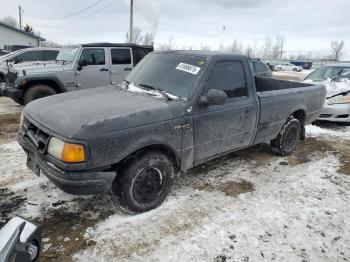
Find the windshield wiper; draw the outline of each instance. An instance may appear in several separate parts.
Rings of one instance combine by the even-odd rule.
[[[350,93],[350,88],[349,90],[336,94],[326,98],[328,99],[341,95],[345,95],[349,93]]]
[[[150,90],[155,90],[159,92],[161,94],[167,99],[170,101],[174,99],[173,98],[163,90],[159,88],[149,85],[145,84],[138,84],[139,86],[144,87]]]

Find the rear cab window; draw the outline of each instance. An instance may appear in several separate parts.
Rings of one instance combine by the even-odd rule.
[[[112,48],[111,51],[111,56],[112,64],[115,65],[128,64],[132,64],[131,52],[130,48]]]

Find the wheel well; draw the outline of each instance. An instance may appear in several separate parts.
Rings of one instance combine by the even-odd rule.
[[[32,86],[40,84],[46,85],[51,87],[58,93],[62,93],[63,91],[60,87],[55,81],[51,80],[34,80],[36,81],[31,81],[26,84],[24,88],[25,88],[25,91],[29,89]]]
[[[298,110],[292,114],[293,117],[297,119],[298,119],[302,126],[303,125],[305,124],[306,116],[305,111],[303,110]]]
[[[160,151],[166,154],[170,159],[173,163],[176,170],[176,173],[180,171],[180,160],[176,153],[174,152],[172,148],[166,145],[160,144],[156,144],[152,145],[146,146],[130,154],[119,162],[119,163],[115,165],[116,168],[120,167],[124,165],[129,161],[136,158],[136,157],[146,153],[150,151]]]

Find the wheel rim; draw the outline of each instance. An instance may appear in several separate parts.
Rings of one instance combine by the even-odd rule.
[[[132,192],[135,199],[140,203],[145,204],[151,202],[156,199],[159,194],[163,191],[164,187],[163,175],[159,168],[151,167],[147,167],[140,171],[136,177],[133,185]]]
[[[285,139],[285,143],[284,143],[286,151],[288,151],[292,150],[297,142],[298,138],[298,128],[296,127],[292,127],[286,132]]]

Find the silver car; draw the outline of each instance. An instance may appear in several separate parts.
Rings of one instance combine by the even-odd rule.
[[[327,88],[327,99],[321,114],[318,120],[324,121],[341,122],[345,122],[350,123],[350,63],[339,63],[325,66],[318,68],[305,78],[305,82],[317,82],[326,86]]]
[[[14,67],[18,67],[20,65],[27,65],[31,63],[35,63],[51,61],[55,61],[60,49],[59,48],[41,47],[35,48],[29,48],[18,50],[2,56],[0,56],[0,82],[4,82],[5,76],[8,72],[8,66]]]

